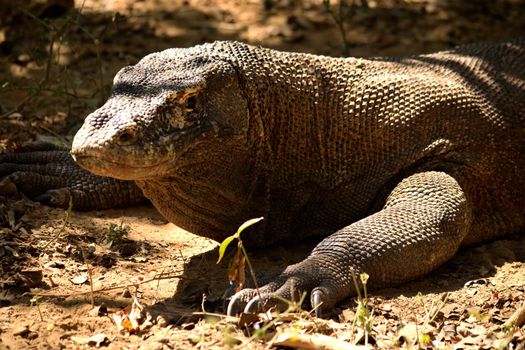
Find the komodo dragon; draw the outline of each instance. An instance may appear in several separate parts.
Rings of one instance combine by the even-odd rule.
[[[70,196],[76,209],[96,209],[136,203],[145,195],[167,219],[191,232],[221,241],[247,219],[262,216],[266,218],[243,237],[247,243],[259,247],[316,236],[324,238],[306,259],[285,269],[280,275],[261,288],[261,298],[251,289],[244,289],[232,297],[228,309],[229,314],[277,305],[273,293],[288,299],[305,290],[319,314],[354,292],[351,273],[368,272],[370,288],[396,285],[427,273],[451,258],[461,246],[470,245],[525,231],[525,39],[492,44],[475,44],[440,53],[404,58],[335,58],[306,54],[281,52],[229,41],[152,53],[133,66],[125,67],[116,75],[110,99],[88,117],[74,138],[71,153],[77,164],[98,177],[78,168],[66,151],[48,150],[2,156],[2,174],[35,199],[58,206],[67,206]]]

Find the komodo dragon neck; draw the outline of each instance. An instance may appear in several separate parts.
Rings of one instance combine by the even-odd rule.
[[[283,232],[292,233],[289,226],[297,212],[314,196],[337,187],[350,173],[349,167],[342,164],[337,165],[341,172],[339,179],[333,176],[334,159],[339,157],[340,152],[355,149],[363,136],[355,132],[360,120],[348,115],[342,116],[337,111],[351,103],[338,98],[362,76],[361,60],[352,58],[338,60],[305,54],[292,54],[257,48],[239,43],[219,42],[214,45],[209,55],[227,61],[235,67],[243,94],[247,101],[248,112],[246,116],[249,120],[244,139],[231,144],[245,146],[228,150],[228,155],[222,150],[215,154],[209,150],[201,155],[202,161],[186,168],[184,172],[177,171],[178,177],[136,181],[160,211],[173,222],[193,232],[219,240],[230,234],[246,219],[257,216],[271,217],[260,228],[260,235],[254,233],[250,235],[256,242],[259,235],[264,241],[256,244],[272,244],[271,239],[262,231],[281,231],[280,240]],[[345,118],[344,150],[337,150],[327,131],[338,125],[340,116]],[[330,60],[336,64],[326,65]],[[215,169],[211,174],[207,169]]]

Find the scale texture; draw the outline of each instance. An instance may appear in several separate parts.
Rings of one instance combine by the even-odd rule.
[[[247,244],[260,247],[297,242],[310,236],[324,238],[305,260],[289,267],[279,276],[261,288],[261,298],[250,288],[237,293],[232,299],[227,312],[254,311],[259,307],[282,306],[271,295],[293,298],[305,290],[318,314],[354,292],[352,273],[368,272],[370,288],[402,283],[433,270],[453,256],[458,248],[525,231],[525,40],[469,45],[450,51],[404,58],[337,58],[275,51],[235,42],[219,42],[183,49],[171,49],[146,56],[134,66],[123,68],[115,77],[112,95],[104,105],[90,115],[74,139],[71,154],[82,169],[65,157],[50,168],[33,163],[44,163],[45,150],[34,156],[2,156],[0,173],[23,190],[53,205],[66,206],[72,197],[74,209],[90,209],[137,203],[144,194],[167,219],[191,232],[221,241],[249,218],[264,216],[265,220],[244,235]],[[36,193],[34,184],[53,173],[74,174],[74,183],[37,185],[41,193]]]

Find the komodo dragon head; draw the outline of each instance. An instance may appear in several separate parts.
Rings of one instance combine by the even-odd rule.
[[[236,214],[247,211],[244,204],[248,202],[253,181],[251,174],[253,166],[247,141],[248,111],[247,102],[242,92],[235,67],[226,58],[225,54],[211,44],[184,49],[170,49],[146,56],[135,65],[123,68],[115,75],[111,96],[104,105],[89,115],[74,139],[71,152],[78,164],[95,174],[126,180],[135,180],[144,193],[169,220],[193,232],[207,230],[206,235],[225,234],[245,219]]]
[[[201,151],[224,149],[229,152],[229,140],[245,134],[247,122],[247,103],[241,92],[235,69],[231,64],[206,50],[206,45],[185,49],[171,49],[146,56],[135,65],[125,67],[118,72],[114,79],[111,96],[104,105],[89,115],[74,139],[71,152],[79,164],[95,174],[128,180],[142,180],[172,176],[188,162],[198,159],[195,155]]]

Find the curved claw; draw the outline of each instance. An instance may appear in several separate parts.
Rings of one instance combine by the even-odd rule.
[[[322,296],[323,292],[319,290],[314,290],[311,295],[311,304],[312,308],[315,312],[315,316],[320,319],[322,315],[321,305],[323,304]]]
[[[233,316],[242,312],[248,313],[265,312],[270,309],[275,309],[282,312],[296,303],[289,304],[288,300],[295,301],[302,300],[301,295],[305,292],[310,294],[310,304],[314,310],[316,317],[320,317],[334,306],[336,302],[351,294],[351,285],[347,279],[341,277],[337,272],[325,267],[313,258],[309,258],[299,263],[290,266],[274,279],[257,290],[253,289],[245,289],[237,293],[231,298],[227,311],[228,315]]]
[[[277,293],[266,294],[262,294],[259,298],[259,295],[251,299],[246,306],[243,313],[252,313],[265,312],[273,308],[280,312],[284,312],[287,308],[288,304],[278,297],[280,293],[276,292]],[[280,297],[284,298],[283,296]]]
[[[245,306],[247,302],[253,298],[255,294],[255,291],[250,289],[244,289],[237,293],[232,296],[228,305],[227,310],[227,316],[235,316],[243,312]]]
[[[59,188],[57,189],[52,189],[34,197],[35,200],[44,204],[59,207],[68,208],[71,196],[71,191],[67,188]]]
[[[16,195],[18,192],[18,190],[15,183],[12,182],[9,178],[10,177],[6,177],[0,180],[0,193],[4,194],[5,195]]]
[[[254,295],[255,290],[244,290],[234,295],[231,299],[227,309],[227,315],[234,316],[242,312],[245,313],[256,313],[269,310],[270,308],[275,307],[281,311],[286,310],[286,304],[277,298],[273,294],[261,293],[261,295]]]
[[[261,309],[262,304],[260,300],[259,296],[255,296],[257,297],[252,298],[245,307],[244,309],[244,313],[258,313]]]
[[[229,316],[235,316],[239,314],[241,312],[240,297],[236,293],[231,299],[228,305],[226,314]]]

